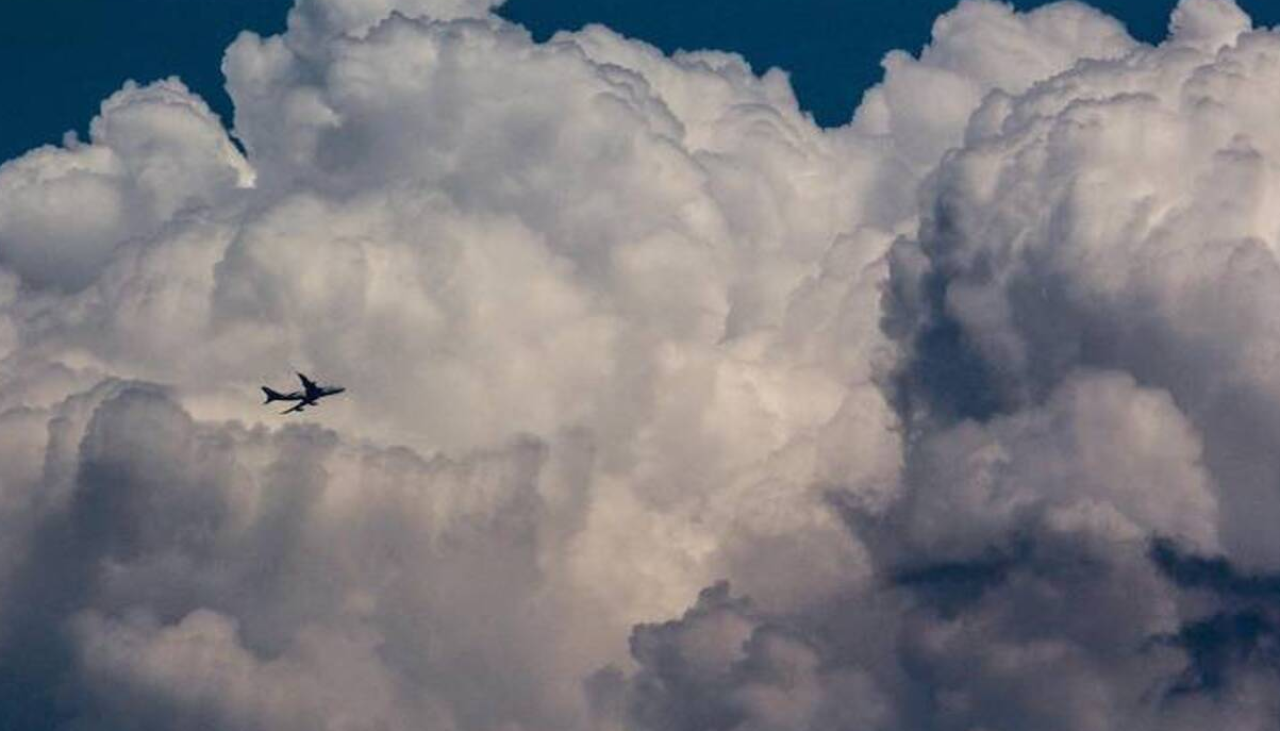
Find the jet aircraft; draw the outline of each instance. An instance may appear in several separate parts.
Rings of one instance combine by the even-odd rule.
[[[308,406],[316,406],[319,399],[328,396],[343,393],[346,388],[335,386],[322,386],[311,380],[302,373],[297,373],[304,389],[282,394],[266,386],[261,387],[266,397],[264,404],[268,404],[274,401],[298,401],[296,405],[280,413],[285,414],[302,411]]]

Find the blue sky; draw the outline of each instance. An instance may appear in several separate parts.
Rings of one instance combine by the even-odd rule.
[[[8,21],[0,26],[0,99],[16,100],[0,118],[0,159],[7,159],[33,146],[58,140],[65,129],[84,129],[102,99],[129,78],[144,82],[176,74],[205,97],[224,118],[231,112],[219,69],[223,49],[242,28],[270,34],[281,30],[290,0],[71,0],[60,2],[19,0],[7,7]],[[917,49],[927,40],[932,19],[955,4],[952,0],[795,0],[699,0],[509,0],[502,14],[529,27],[540,39],[557,30],[596,21],[664,48],[717,48],[741,52],[759,69],[777,65],[790,71],[801,102],[825,126],[846,120],[865,87],[879,80],[879,59],[891,48]],[[1099,0],[1093,4],[1124,20],[1134,35],[1147,40],[1162,38],[1173,0]],[[1240,4],[1260,25],[1280,23],[1280,7],[1264,0],[1243,0]],[[1026,9],[1044,3],[1023,1],[1015,4]]]

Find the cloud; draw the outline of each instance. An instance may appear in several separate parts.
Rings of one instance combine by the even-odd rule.
[[[120,245],[131,239],[149,237],[187,209],[222,205],[236,188],[251,184],[252,172],[206,104],[194,96],[175,78],[142,88],[131,83],[105,101],[90,128],[90,142],[86,144],[71,138],[64,148],[43,147],[0,167],[0,246],[6,268],[34,286],[52,286],[72,291],[88,285],[111,261]]]
[[[624,725],[642,728],[683,729],[736,728],[757,730],[794,728],[883,727],[893,720],[892,708],[883,692],[867,674],[855,668],[831,667],[820,649],[791,627],[774,623],[746,599],[732,596],[728,586],[724,582],[702,591],[696,604],[680,620],[637,627],[631,637],[631,651],[641,668],[628,684],[622,684],[615,670],[604,669],[587,683],[596,706],[613,712]]]
[[[1259,529],[1272,513],[1269,486],[1275,478],[1265,426],[1274,420],[1274,375],[1265,355],[1274,340],[1268,280],[1274,275],[1273,228],[1265,201],[1274,137],[1257,113],[1267,98],[1265,60],[1276,40],[1269,32],[1254,32],[1219,50],[1190,50],[1177,34],[1167,44],[1116,62],[1091,62],[1015,98],[990,97],[969,131],[970,142],[941,165],[919,238],[896,253],[902,277],[900,301],[921,314],[916,333],[954,326],[996,398],[995,412],[1023,411],[1042,401],[1083,368],[1127,372],[1143,386],[1165,390],[1203,442],[1203,462],[1218,485],[1222,539],[1230,554],[1257,567],[1274,564],[1270,531]],[[1196,35],[1226,13],[1221,3],[1188,3],[1180,5],[1174,31]],[[938,372],[923,349],[924,362],[912,364],[910,374]],[[936,378],[940,392],[947,388],[946,378]]]
[[[223,59],[235,113],[230,132],[177,80],[126,86],[105,102],[86,140],[35,150],[0,167],[0,714],[21,724],[76,728],[700,729],[1261,728],[1275,721],[1276,448],[1273,161],[1277,40],[1224,0],[1184,0],[1161,46],[1135,43],[1115,20],[1077,3],[1024,12],[970,0],[942,17],[920,57],[895,52],[848,127],[823,131],[798,107],[785,74],[718,51],[665,54],[599,26],[537,42],[478,2],[301,0],[281,37],[240,36]],[[287,424],[259,408],[257,386],[284,384],[297,368],[350,390]]]

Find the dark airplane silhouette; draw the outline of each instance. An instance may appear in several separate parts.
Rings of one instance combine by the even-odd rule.
[[[266,397],[265,405],[274,401],[299,401],[296,405],[280,414],[286,414],[303,411],[306,406],[315,406],[320,398],[332,395],[343,393],[346,388],[335,386],[320,386],[302,373],[297,373],[304,390],[283,394],[265,386],[261,387]]]

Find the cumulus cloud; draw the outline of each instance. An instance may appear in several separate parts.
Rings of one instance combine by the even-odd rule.
[[[894,52],[847,127],[820,130],[798,106],[784,71],[758,72],[731,52],[663,52],[598,26],[542,42],[490,13],[493,2],[300,0],[280,37],[240,36],[223,59],[236,116],[221,121],[177,80],[126,86],[105,102],[86,139],[34,150],[0,168],[0,716],[26,727],[295,729],[1035,729],[1269,727],[1277,720],[1278,432],[1274,166],[1279,41],[1226,0],[1183,0],[1161,45],[1141,45],[1105,14],[1071,2],[1029,11],[970,0],[940,18],[920,55]],[[286,425],[257,404],[257,385],[287,381],[298,368],[350,390]]]
[[[64,148],[44,147],[5,164],[0,171],[0,237],[5,267],[31,285],[78,289],[92,281],[117,253],[117,247],[130,239],[151,237],[186,209],[223,205],[232,190],[251,184],[252,172],[208,107],[175,78],[142,88],[131,83],[102,103],[101,114],[93,120],[88,144],[71,137]]]

